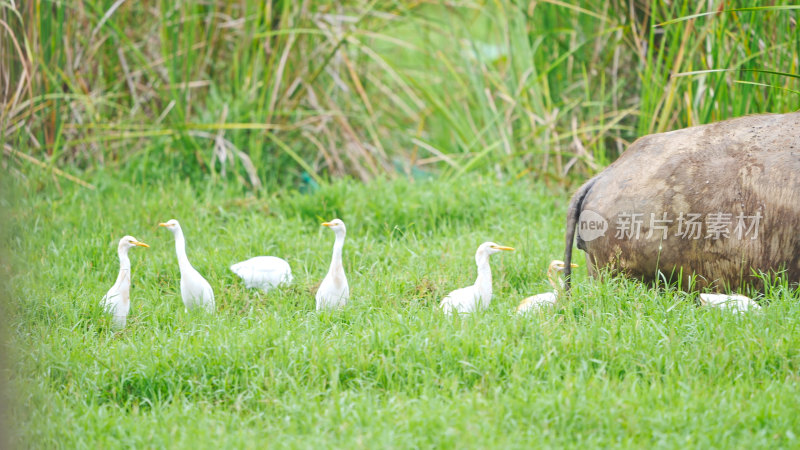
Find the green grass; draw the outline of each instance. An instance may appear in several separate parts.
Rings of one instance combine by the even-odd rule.
[[[539,1],[310,1],[139,2],[36,0],[0,3],[0,109],[2,238],[10,300],[5,307],[8,402],[14,444],[33,447],[393,447],[797,447],[800,294],[777,281],[759,301],[769,305],[761,314],[738,316],[696,307],[694,296],[624,280],[593,281],[578,268],[574,297],[554,310],[523,319],[510,313],[524,296],[549,290],[544,273],[549,260],[561,257],[567,188],[601,170],[638,136],[754,113],[798,110],[800,35],[796,30],[799,7],[788,1],[740,12],[743,2]],[[486,239],[518,248],[493,258],[495,298],[489,311],[465,318],[444,318],[435,306],[449,290],[473,283],[475,248]],[[218,313],[212,316],[183,313],[172,236],[156,224],[172,218],[180,219],[188,239],[188,257],[216,290]],[[344,312],[315,313],[312,291],[327,269],[333,237],[320,223],[338,216],[348,224],[345,263],[353,296]],[[153,246],[133,250],[133,303],[127,329],[115,333],[97,303],[117,276],[116,241],[129,233]],[[245,290],[227,266],[262,253],[287,257],[297,280],[290,288],[266,294]]]
[[[553,310],[522,319],[510,313],[523,296],[547,290],[544,273],[548,260],[561,257],[566,193],[521,180],[505,182],[479,177],[445,182],[376,181],[366,185],[342,181],[305,196],[285,189],[270,196],[243,196],[237,188],[174,181],[162,184],[128,184],[101,177],[96,192],[31,177],[8,189],[14,204],[6,221],[12,269],[8,353],[12,365],[5,375],[13,393],[11,424],[16,444],[40,448],[149,446],[178,448],[349,447],[696,447],[795,447],[800,421],[795,411],[800,397],[800,295],[778,283],[770,290],[763,313],[740,316],[697,307],[692,296],[670,289],[656,290],[628,280],[593,281],[579,268],[573,298]],[[446,292],[474,281],[474,249],[487,239],[518,249],[492,257],[495,297],[487,312],[451,319],[440,314],[435,305]],[[173,217],[182,221],[190,259],[216,290],[218,310],[213,316],[183,313],[172,236],[156,224]],[[312,289],[327,271],[333,235],[318,224],[337,215],[349,225],[344,257],[353,298],[344,311],[315,313]],[[127,328],[115,333],[97,303],[117,275],[116,241],[129,233],[152,246],[131,250],[133,269],[132,309]],[[287,257],[297,278],[293,286],[266,294],[246,290],[226,266],[259,253]]]

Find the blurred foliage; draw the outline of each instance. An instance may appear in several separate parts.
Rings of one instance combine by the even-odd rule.
[[[61,1],[0,2],[0,99],[2,106],[0,121],[5,169],[22,177],[36,165],[88,178],[96,171],[112,170],[125,179],[144,181],[174,176],[212,182],[232,181],[246,188],[309,185],[303,174],[315,183],[346,175],[361,179],[428,174],[451,178],[475,171],[541,178],[561,185],[586,177],[616,158],[637,136],[753,113],[794,111],[800,106],[798,6],[786,1],[738,12],[745,2],[717,1],[644,2],[639,0],[523,1],[265,1]]]

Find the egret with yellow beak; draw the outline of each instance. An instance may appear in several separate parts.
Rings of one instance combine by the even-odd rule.
[[[489,260],[490,255],[502,251],[514,251],[513,247],[502,246],[492,242],[485,242],[479,246],[475,255],[475,259],[478,270],[478,274],[474,285],[452,291],[441,301],[440,306],[444,313],[449,314],[455,313],[466,314],[474,312],[480,309],[484,309],[488,307],[492,298],[492,275]]]
[[[349,285],[344,270],[342,260],[342,251],[346,234],[346,228],[344,222],[339,219],[335,219],[321,224],[333,231],[335,235],[332,257],[329,269],[316,294],[316,310],[341,308],[345,305],[349,298]]]
[[[180,283],[181,295],[186,311],[195,307],[201,307],[208,312],[214,312],[215,308],[215,302],[213,290],[207,280],[194,269],[187,258],[185,248],[185,238],[178,220],[172,219],[165,223],[159,223],[159,225],[168,229],[174,236],[177,255],[181,277]]]
[[[120,264],[120,268],[118,276],[114,284],[102,299],[101,304],[104,310],[113,315],[113,325],[116,329],[125,327],[130,306],[131,266],[128,251],[132,248],[137,246],[144,247],[149,247],[148,245],[131,236],[125,236],[119,241],[118,248],[118,255]]]
[[[566,265],[563,261],[557,260],[552,260],[548,266],[547,277],[549,282],[553,288],[553,291],[539,294],[525,298],[516,309],[517,314],[524,314],[530,311],[533,311],[546,306],[550,306],[554,305],[563,293],[564,286],[564,282],[560,275],[562,271],[566,269]],[[569,267],[578,268],[577,264],[572,263]]]

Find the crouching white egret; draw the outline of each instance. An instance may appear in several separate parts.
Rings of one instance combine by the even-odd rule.
[[[185,248],[185,238],[178,220],[172,219],[165,223],[160,223],[159,226],[166,227],[174,236],[177,255],[181,277],[180,284],[181,293],[183,302],[187,311],[196,307],[201,307],[208,312],[213,312],[215,308],[215,303],[213,290],[207,280],[194,269],[187,258]]]
[[[459,313],[464,314],[473,312],[479,309],[485,309],[490,304],[492,297],[492,276],[489,261],[490,255],[502,251],[514,251],[513,247],[502,246],[492,242],[485,242],[478,247],[475,255],[475,259],[478,270],[478,274],[474,285],[454,290],[444,297],[439,306],[445,314]]]
[[[101,304],[104,310],[113,316],[112,322],[114,327],[121,328],[125,326],[130,307],[131,265],[128,255],[128,251],[132,248],[137,246],[144,247],[150,246],[131,236],[125,236],[119,242],[117,250],[120,264],[119,274],[114,284],[102,299]]]
[[[565,270],[566,265],[563,261],[557,260],[552,260],[548,266],[547,277],[549,282],[553,288],[553,291],[539,294],[525,298],[516,309],[516,313],[523,314],[540,308],[546,306],[554,305],[563,292],[564,286],[564,282],[560,275]],[[577,264],[571,263],[569,267],[578,268]]]
[[[700,293],[699,297],[701,305],[706,306],[730,310],[734,312],[743,313],[752,310],[760,310],[761,308],[757,303],[748,297],[743,295],[733,294],[732,295],[708,293]]]
[[[287,261],[278,257],[270,256],[259,256],[231,265],[230,269],[244,281],[247,288],[256,288],[266,291],[276,287],[281,284],[289,284],[293,279],[291,269]]]
[[[335,233],[335,238],[330,266],[326,276],[321,283],[316,294],[316,310],[329,309],[333,309],[343,307],[349,299],[349,288],[342,262],[342,251],[346,234],[346,228],[344,222],[339,219],[335,219],[331,221],[322,223],[322,225],[331,229]]]

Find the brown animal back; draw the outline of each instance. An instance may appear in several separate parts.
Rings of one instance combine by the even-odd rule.
[[[698,274],[698,287],[714,284],[735,287],[752,280],[752,270],[765,272],[783,270],[791,282],[800,282],[800,113],[751,116],[644,137],[632,144],[621,157],[595,178],[594,183],[583,202],[581,210],[595,212],[607,221],[608,228],[604,236],[582,242],[592,273],[599,266],[606,266],[644,280],[653,280],[659,270],[667,276],[683,271],[684,287],[692,274]],[[699,221],[700,235],[684,235],[688,227]],[[750,225],[757,225],[747,232]]]

